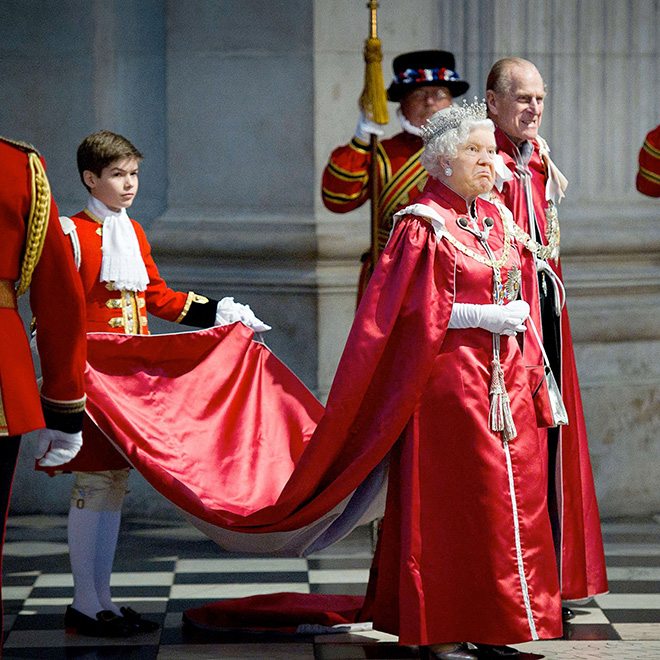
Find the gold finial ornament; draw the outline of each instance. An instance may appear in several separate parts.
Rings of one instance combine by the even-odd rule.
[[[370,0],[366,6],[370,11],[370,36],[365,42],[364,50],[365,68],[365,83],[359,102],[360,109],[366,118],[380,124],[387,124],[389,120],[386,102],[386,97],[381,64],[383,58],[381,42],[377,34],[377,18],[376,13],[379,3],[375,0]]]

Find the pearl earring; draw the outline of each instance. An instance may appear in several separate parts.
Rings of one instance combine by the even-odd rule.
[[[444,171],[445,175],[448,177],[452,175],[453,171],[450,167],[446,167]]]

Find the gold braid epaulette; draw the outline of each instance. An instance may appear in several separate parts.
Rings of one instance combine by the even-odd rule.
[[[21,266],[20,281],[17,291],[17,297],[26,292],[30,284],[34,270],[40,258],[45,240],[51,206],[51,192],[49,183],[43,166],[36,150],[30,149],[27,153],[31,176],[31,205],[27,225],[25,249]]]
[[[0,135],[0,141],[4,142],[13,146],[27,153],[33,152],[40,156],[39,152],[34,146],[26,142],[22,141],[14,140]]]

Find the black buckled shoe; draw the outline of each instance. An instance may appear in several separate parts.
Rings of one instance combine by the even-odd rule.
[[[427,660],[478,660],[478,656],[473,652],[469,650],[465,644],[456,644],[453,649],[433,651],[428,647],[423,646],[419,648],[420,654],[420,658]]]
[[[98,637],[128,637],[134,634],[134,630],[129,626],[123,618],[108,610],[102,610],[96,614],[96,619],[87,616],[68,605],[64,619],[66,633],[71,634],[77,634]]]
[[[511,659],[520,658],[520,652],[516,649],[512,647],[500,645],[495,645],[481,644],[473,643],[479,652],[479,658],[500,659],[502,660],[507,658]]]
[[[157,622],[143,618],[140,614],[129,607],[121,607],[120,610],[123,618],[129,626],[133,628],[135,632],[139,633],[148,632],[153,632],[159,629],[159,625]]]
[[[562,606],[562,620],[565,622],[572,620],[576,615],[574,611],[570,608],[566,606]]]

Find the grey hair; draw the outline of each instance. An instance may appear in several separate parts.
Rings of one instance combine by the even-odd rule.
[[[458,127],[449,129],[442,133],[430,139],[426,144],[420,158],[420,162],[430,175],[435,178],[439,178],[439,174],[443,174],[443,169],[440,163],[440,158],[454,159],[458,154],[458,147],[467,141],[472,131],[477,128],[485,128],[495,132],[495,127],[491,119],[480,119],[464,118]]]

